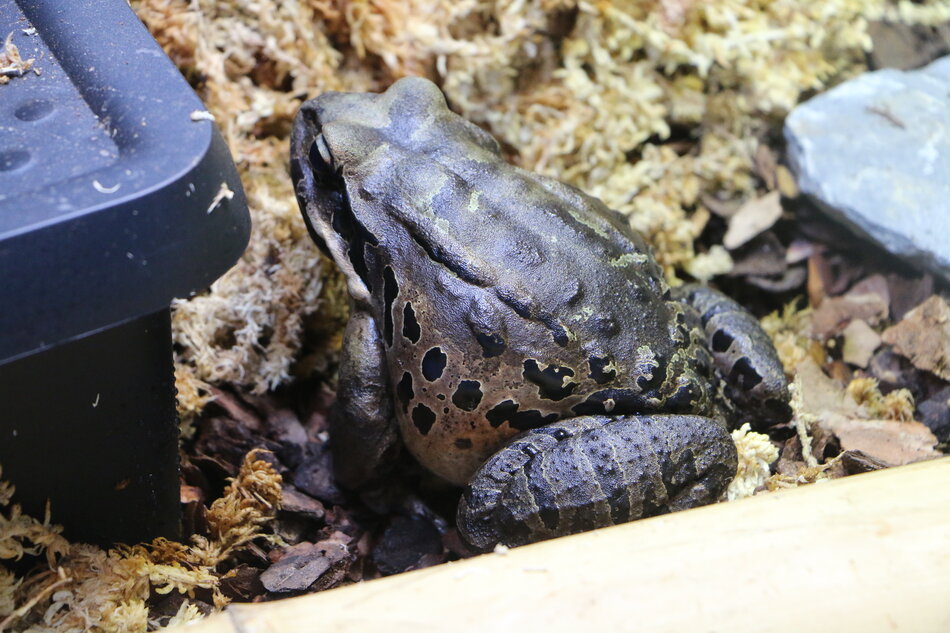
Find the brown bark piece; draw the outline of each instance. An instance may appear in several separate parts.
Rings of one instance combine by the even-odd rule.
[[[886,279],[880,275],[874,275],[855,285],[853,289],[839,297],[825,297],[814,313],[812,321],[812,332],[818,338],[825,340],[840,333],[853,319],[862,319],[872,326],[887,318],[889,311],[889,294]]]
[[[842,353],[844,362],[863,368],[867,367],[874,353],[881,344],[881,336],[876,332],[863,320],[855,319],[850,322],[843,332],[844,340]]]
[[[781,215],[782,211],[779,191],[773,191],[759,198],[753,199],[742,206],[730,220],[729,227],[723,241],[723,245],[729,250],[735,249],[774,225]]]
[[[944,380],[950,380],[950,306],[941,296],[935,295],[908,313],[900,322],[886,330],[882,337],[885,342],[891,345],[897,353],[909,359],[913,365],[919,369],[932,372]]]
[[[837,383],[826,375],[814,360],[807,358],[795,368],[796,383],[800,385],[802,400],[803,412],[820,418],[829,414],[839,415],[846,417],[857,417],[860,413],[860,408],[850,395]]]
[[[892,466],[902,465],[943,456],[940,452],[935,450],[936,438],[928,428],[919,422],[901,422],[886,420],[865,420],[849,418],[842,416],[824,416],[820,424],[837,435],[844,451],[860,451],[873,458]]]

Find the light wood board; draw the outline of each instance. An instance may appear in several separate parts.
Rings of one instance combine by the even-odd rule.
[[[547,633],[591,631],[748,632],[950,632],[950,459],[940,459],[664,516],[542,543],[302,597],[255,605],[232,605],[225,612],[186,628],[192,633],[310,633],[543,631]]]

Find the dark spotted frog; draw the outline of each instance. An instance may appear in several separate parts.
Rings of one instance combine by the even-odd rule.
[[[298,201],[314,241],[342,268],[352,304],[340,366],[338,400],[331,418],[331,440],[338,480],[349,489],[371,487],[386,478],[401,441],[424,468],[465,489],[458,511],[458,530],[473,547],[486,550],[498,543],[516,545],[717,501],[736,472],[737,455],[727,428],[746,418],[762,424],[788,419],[788,387],[774,348],[753,317],[722,294],[698,286],[672,292],[645,242],[620,215],[575,188],[505,163],[495,138],[449,110],[439,88],[422,78],[405,78],[381,94],[327,93],[305,103],[296,118],[291,145],[291,165]]]

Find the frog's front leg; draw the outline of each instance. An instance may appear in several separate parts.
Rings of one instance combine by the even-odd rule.
[[[719,499],[737,471],[737,454],[734,442],[723,426],[710,418],[686,415],[581,416],[525,432],[495,454],[474,474],[458,508],[458,528],[464,539],[478,550],[487,550],[497,544],[518,545],[711,503]]]
[[[710,288],[697,285],[687,285],[675,290],[675,297],[695,309],[718,371],[726,387],[726,395],[757,429],[785,422],[791,417],[788,386],[783,367],[771,340],[753,315],[727,296]]]
[[[346,327],[339,371],[337,398],[329,420],[334,468],[338,482],[345,488],[358,489],[378,483],[393,466],[399,446],[398,433],[393,416],[392,396],[386,368],[384,347],[376,322],[367,312],[351,304],[351,315]]]

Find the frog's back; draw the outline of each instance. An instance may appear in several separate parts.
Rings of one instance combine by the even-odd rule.
[[[510,435],[579,414],[687,411],[703,413],[708,399],[707,360],[681,304],[673,301],[645,242],[599,201],[561,183],[513,167],[503,162],[496,143],[484,132],[408,86],[409,106],[399,103],[399,91],[375,98],[381,111],[400,109],[402,116],[376,116],[373,129],[324,129],[330,143],[346,144],[348,138],[374,139],[372,148],[346,163],[347,191],[355,218],[370,236],[366,264],[382,282],[382,292],[375,292],[404,440],[420,461],[442,476],[460,483]]]

